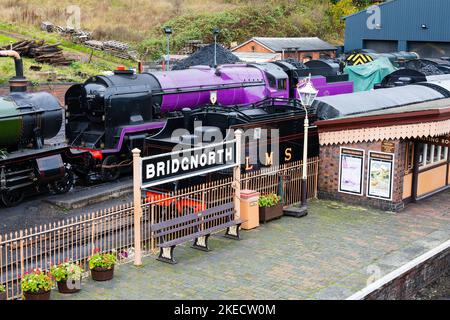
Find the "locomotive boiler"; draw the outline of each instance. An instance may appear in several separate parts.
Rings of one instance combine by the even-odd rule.
[[[17,204],[28,194],[43,191],[43,189],[49,189],[57,193],[67,192],[72,187],[73,177],[69,167],[64,162],[66,153],[70,150],[64,145],[45,145],[45,140],[55,137],[60,130],[63,122],[63,111],[57,99],[49,93],[43,92],[27,93],[27,81],[23,74],[22,61],[18,53],[11,51],[0,51],[0,57],[10,57],[14,58],[16,69],[16,74],[10,81],[10,94],[6,96],[0,96],[0,199],[4,206],[12,206]]]
[[[145,138],[154,134],[164,127],[167,118],[180,116],[183,108],[195,109],[212,102],[219,106],[225,107],[246,105],[269,99],[298,99],[295,86],[303,77],[296,68],[288,63],[278,63],[245,64],[223,65],[213,69],[207,66],[196,66],[186,70],[137,74],[127,70],[116,70],[113,75],[92,77],[82,84],[72,86],[66,94],[67,118],[66,131],[68,143],[72,149],[83,155],[83,160],[73,166],[79,176],[107,181],[116,179],[124,168],[128,168],[131,161],[131,149],[136,148],[143,150]],[[326,95],[353,92],[353,86],[345,76],[330,78],[317,76],[312,78],[313,83],[319,87],[319,95]]]
[[[36,149],[41,149],[45,139],[49,139],[55,137],[58,133],[62,125],[62,119],[63,115],[62,110],[57,99],[50,94],[45,92],[31,93],[20,93],[14,92],[5,97],[0,97],[0,145],[10,150],[15,150],[30,145]]]

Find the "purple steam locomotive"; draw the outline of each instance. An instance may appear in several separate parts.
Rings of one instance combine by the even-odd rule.
[[[297,93],[295,89],[298,83],[305,75],[312,74],[312,81],[319,90],[319,96],[340,94],[353,92],[353,83],[348,81],[347,76],[334,73],[324,73],[306,69],[299,70],[289,63],[283,61],[274,63],[222,65],[216,68],[197,66],[186,70],[137,74],[129,70],[116,70],[113,75],[92,77],[83,84],[74,85],[66,92],[65,103],[67,108],[66,117],[66,137],[73,152],[79,153],[81,161],[73,166],[79,176],[91,179],[113,180],[118,177],[123,168],[129,167],[131,160],[131,151],[134,147],[143,150],[145,139],[161,130],[165,125],[167,118],[180,116],[183,108],[195,109],[211,103],[211,98],[218,107],[237,107],[255,103],[267,99],[297,99]]]

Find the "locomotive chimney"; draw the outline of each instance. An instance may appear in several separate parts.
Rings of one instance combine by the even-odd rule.
[[[192,110],[189,108],[183,108],[181,111],[183,115],[184,119],[184,125],[185,129],[189,131],[191,130],[192,122]]]
[[[10,92],[25,92],[27,89],[27,81],[25,77],[24,76],[23,67],[23,63],[21,58],[18,52],[11,50],[1,50],[0,53],[0,57],[10,57],[14,58],[15,66],[15,76],[13,77],[9,80],[10,88]]]

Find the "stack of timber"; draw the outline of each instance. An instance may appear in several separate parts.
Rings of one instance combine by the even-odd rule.
[[[73,60],[66,58],[63,53],[62,49],[58,47],[59,43],[53,45],[45,43],[44,39],[39,41],[33,40],[23,40],[7,46],[6,46],[1,49],[7,50],[11,49],[17,51],[21,56],[26,57],[33,58],[39,63],[45,63],[53,65],[69,65]]]
[[[113,40],[111,40],[103,42],[103,47],[104,51],[110,54],[121,58],[128,59],[130,58],[130,55],[128,51],[131,47],[126,43],[121,42]]]

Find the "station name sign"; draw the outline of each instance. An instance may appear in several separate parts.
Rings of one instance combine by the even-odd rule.
[[[230,140],[222,143],[210,144],[204,146],[187,149],[178,150],[168,153],[142,158],[141,163],[142,172],[141,177],[141,188],[147,188],[158,185],[203,174],[214,172],[234,167],[237,165],[236,156],[236,140]]]
[[[440,146],[446,147],[450,147],[450,135],[446,135],[444,136],[433,137],[427,136],[429,137],[424,137],[418,138],[418,140],[424,143],[428,143]]]

